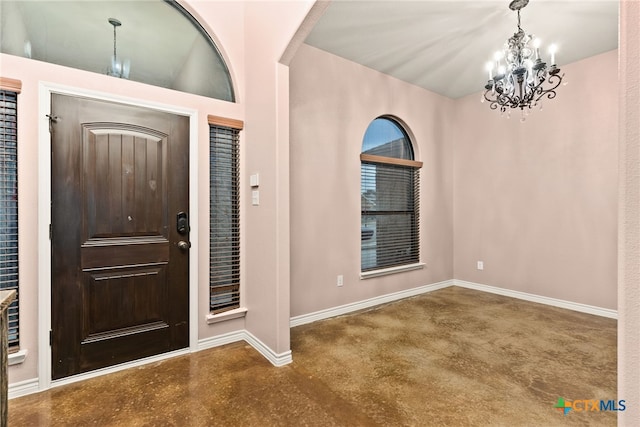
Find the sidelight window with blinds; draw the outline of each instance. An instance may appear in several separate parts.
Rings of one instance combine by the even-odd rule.
[[[21,82],[11,79],[0,78],[0,290],[18,290],[19,285],[18,276],[18,234],[17,159],[17,101],[21,86]],[[19,347],[19,298],[15,298],[8,310],[8,343],[10,351],[17,351]]]
[[[239,169],[239,133],[242,128],[242,122],[209,116],[210,134],[210,313],[216,314],[235,309],[240,307],[240,224]]]
[[[365,133],[361,157],[361,271],[365,272],[419,263],[419,170],[423,163],[414,160],[412,144],[406,132],[397,121],[389,117],[379,117],[370,124]]]

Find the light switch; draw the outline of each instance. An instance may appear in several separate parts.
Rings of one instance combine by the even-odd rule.
[[[250,186],[253,187],[258,187],[259,185],[259,174],[257,173],[250,176]]]
[[[252,193],[252,205],[254,206],[258,206],[259,204],[259,191],[257,190],[253,190]]]

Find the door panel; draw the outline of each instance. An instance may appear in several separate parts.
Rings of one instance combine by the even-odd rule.
[[[156,329],[169,326],[162,320],[162,314],[158,308],[166,305],[166,292],[158,292],[158,282],[166,282],[165,266],[159,267],[135,268],[127,269],[111,268],[107,271],[94,273],[90,272],[85,275],[86,285],[84,306],[88,308],[85,312],[84,338],[81,344],[86,344],[101,337],[106,333],[110,333],[114,335],[123,335],[130,334],[137,330]],[[118,316],[111,315],[118,312]]]
[[[163,134],[149,134],[149,130],[141,129],[130,130],[129,126],[111,124],[109,129],[99,124],[83,125],[83,140],[85,191],[88,196],[85,200],[87,222],[84,236],[88,239],[116,235],[163,235],[162,227],[168,217],[165,175],[167,140]]]
[[[52,115],[59,117],[52,127],[52,375],[55,379],[185,347],[188,343],[188,252],[177,248],[177,242],[189,237],[178,235],[175,225],[175,213],[188,210],[188,118],[124,105],[54,94],[52,98]]]

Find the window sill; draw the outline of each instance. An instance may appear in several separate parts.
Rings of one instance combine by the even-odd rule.
[[[212,324],[216,323],[230,320],[238,318],[245,317],[248,308],[240,308],[217,314],[210,314],[206,316],[207,324]]]
[[[382,269],[363,272],[360,273],[360,279],[363,280],[371,278],[394,274],[404,272],[420,269],[424,269],[425,263],[415,263],[411,264],[393,267]]]
[[[26,358],[27,354],[27,349],[22,349],[24,350],[16,351],[18,352],[8,354],[8,364],[9,366],[16,365],[23,363]]]

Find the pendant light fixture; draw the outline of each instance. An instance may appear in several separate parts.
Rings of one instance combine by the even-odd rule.
[[[108,69],[107,74],[110,76],[121,78],[128,79],[129,75],[130,67],[130,62],[128,59],[124,61],[119,60],[117,56],[117,48],[116,31],[117,27],[121,26],[123,24],[117,19],[113,18],[109,18],[108,21],[113,27],[113,55],[111,59],[111,63]]]

